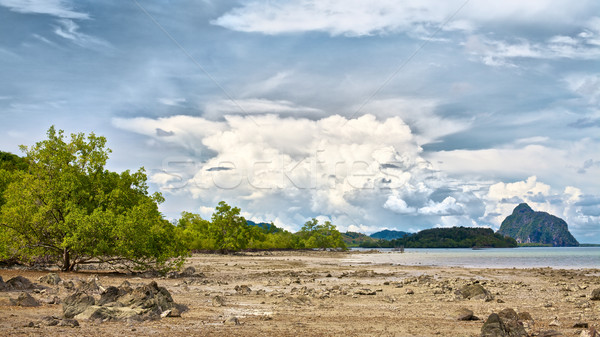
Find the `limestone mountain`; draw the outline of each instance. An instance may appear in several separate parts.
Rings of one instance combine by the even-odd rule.
[[[513,211],[502,223],[498,233],[515,239],[520,243],[533,243],[550,244],[555,247],[564,246],[578,246],[579,244],[569,231],[567,223],[563,220],[546,212],[541,212],[533,211],[527,203],[520,203]]]

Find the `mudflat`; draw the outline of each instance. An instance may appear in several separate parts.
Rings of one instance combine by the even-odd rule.
[[[196,254],[187,260],[185,267],[193,267],[192,272],[162,277],[151,275],[125,275],[103,270],[93,270],[71,273],[18,269],[0,269],[0,275],[5,282],[16,276],[23,276],[40,287],[24,290],[6,289],[0,292],[0,336],[300,336],[479,336],[485,321],[489,315],[511,307],[521,318],[521,323],[528,335],[539,335],[553,330],[567,336],[580,336],[585,326],[600,328],[600,301],[591,299],[593,290],[600,287],[600,269],[571,270],[541,269],[480,269],[357,263],[355,259],[357,252],[287,251],[246,253],[234,255]],[[46,324],[49,316],[62,317],[64,300],[80,285],[91,279],[99,286],[90,293],[98,301],[109,286],[119,287],[125,280],[134,288],[154,281],[169,292],[174,302],[188,308],[180,314],[145,320],[78,319],[78,327],[67,324]],[[50,272],[56,272],[61,282],[38,281]],[[23,293],[28,293],[39,306],[22,306],[18,298],[30,301]],[[471,289],[481,289],[486,292],[471,294]]]

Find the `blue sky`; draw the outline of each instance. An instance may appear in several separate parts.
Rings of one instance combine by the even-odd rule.
[[[106,136],[113,152],[108,167],[114,171],[146,167],[153,190],[162,191],[167,200],[160,208],[168,218],[176,218],[184,209],[208,217],[220,199],[241,207],[247,219],[271,222],[294,231],[312,217],[331,220],[339,229],[370,233],[385,228],[409,231],[459,225],[497,227],[520,201],[563,218],[579,242],[600,242],[600,5],[595,1],[415,1],[375,0],[371,1],[311,0],[289,1],[139,1],[0,0],[0,149],[16,153],[20,144],[30,145],[43,138],[50,124],[69,132],[92,132]]]

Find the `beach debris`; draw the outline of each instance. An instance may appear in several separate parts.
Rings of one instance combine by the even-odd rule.
[[[454,316],[455,319],[459,321],[464,321],[479,320],[479,318],[475,316],[472,310],[463,307],[457,310]]]
[[[526,336],[528,335],[520,321],[517,314],[513,309],[507,308],[497,314],[495,313],[490,314],[483,326],[481,332],[481,337],[502,337],[506,336],[515,337]]]
[[[591,300],[596,301],[600,301],[600,288],[597,288],[593,290],[591,296]]]
[[[20,293],[17,299],[10,299],[10,304],[14,306],[31,307],[35,307],[40,306],[40,305],[39,301],[38,301],[29,294],[25,292],[21,292],[23,293]]]
[[[50,273],[46,275],[39,278],[38,277],[38,282],[50,285],[58,285],[61,281],[61,279],[57,273]]]
[[[158,318],[164,314],[164,317],[177,317],[188,308],[175,303],[167,289],[159,286],[154,281],[146,285],[131,289],[128,284],[124,284],[120,287],[110,287],[103,292],[98,302],[90,295],[82,291],[78,291],[63,300],[63,314],[65,318],[71,318],[103,321],[132,319],[140,321]]]
[[[484,300],[487,302],[494,300],[492,294],[487,290],[479,283],[474,284],[466,285],[456,291],[455,294],[459,295],[464,299],[477,299]]]

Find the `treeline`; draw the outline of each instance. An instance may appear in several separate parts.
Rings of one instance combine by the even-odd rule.
[[[212,250],[224,253],[250,249],[346,248],[337,229],[329,221],[321,224],[315,219],[307,222],[297,234],[273,226],[251,226],[240,214],[240,209],[220,202],[209,222],[196,214],[185,212],[174,224],[165,219],[157,207],[165,198],[159,193],[150,194],[144,169],[119,173],[108,171],[105,167],[111,150],[106,147],[106,138],[92,134],[71,134],[70,139],[52,126],[47,133],[47,139],[29,147],[21,145],[24,157],[0,151],[0,260],[24,263],[56,263],[63,271],[71,271],[85,264],[106,264],[116,269],[145,270],[151,269],[165,271],[179,267],[192,250]]]
[[[475,247],[506,248],[517,247],[517,242],[513,238],[507,237],[494,233],[492,229],[486,228],[453,227],[451,228],[436,228],[424,230],[414,234],[397,239],[391,240],[380,240],[373,242],[366,241],[361,243],[359,247],[368,248],[397,248],[401,247],[410,248],[471,248]]]
[[[177,222],[177,227],[181,232],[181,237],[186,247],[192,250],[206,250],[224,252],[231,252],[249,249],[267,250],[272,249],[321,249],[330,248],[347,249],[339,231],[328,220],[321,224],[316,219],[306,222],[299,232],[293,233],[277,227],[273,224],[256,223],[246,220],[240,216],[240,208],[232,207],[222,201],[216,208],[210,221],[201,218],[200,215],[187,212],[183,212],[181,217]]]

